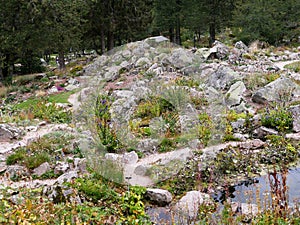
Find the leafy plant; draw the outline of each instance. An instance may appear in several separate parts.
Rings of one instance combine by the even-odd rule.
[[[272,110],[266,109],[266,110],[262,116],[261,123],[262,121],[262,125],[269,128],[273,128],[281,132],[286,132],[292,129],[293,125],[293,122],[292,113],[282,107],[276,106],[275,109],[270,109]]]
[[[210,140],[212,135],[213,123],[211,117],[206,113],[202,113],[198,115],[199,120],[199,124],[197,125],[197,129],[198,137],[201,143],[205,146],[207,146]]]
[[[166,138],[162,139],[162,140],[158,147],[158,152],[167,152],[173,150],[176,146],[176,144],[174,140],[167,138]]]
[[[11,165],[15,164],[24,160],[26,156],[26,150],[23,148],[22,148],[18,150],[14,153],[10,155],[6,158],[6,163],[7,165]]]
[[[44,152],[42,152],[32,155],[29,156],[24,159],[24,164],[27,168],[32,169],[36,168],[42,164],[42,163],[46,162],[50,162],[50,157],[48,153]]]
[[[298,62],[294,62],[286,65],[284,67],[288,69],[292,70],[297,73],[300,72],[300,61],[296,61]]]
[[[109,111],[112,101],[112,99],[108,96],[103,95],[99,95],[97,98],[95,105],[95,123],[97,134],[102,144],[106,149],[109,152],[116,152],[121,148],[121,144],[117,137],[116,132],[112,129],[111,124],[111,116]]]

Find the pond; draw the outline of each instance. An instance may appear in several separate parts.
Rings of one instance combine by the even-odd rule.
[[[248,203],[257,204],[260,202],[262,208],[271,205],[271,191],[276,192],[281,194],[281,196],[286,196],[286,203],[291,206],[295,205],[300,203],[300,166],[295,168],[291,168],[284,173],[279,173],[273,171],[267,175],[262,176],[251,180],[246,181],[234,186],[229,187],[226,191],[221,191],[211,196],[216,202],[223,203],[226,199],[230,198],[231,202]],[[155,207],[147,209],[147,213],[155,224],[174,224],[172,213],[171,209],[166,207]],[[284,189],[285,186],[288,189]]]
[[[286,177],[283,173],[272,172],[267,175],[256,178],[255,179],[243,182],[240,184],[235,186],[229,187],[227,191],[221,191],[212,197],[218,202],[223,202],[228,196],[232,202],[249,203],[258,204],[260,200],[261,207],[266,204],[271,203],[271,192],[281,192],[281,193],[285,192],[287,198],[287,202],[290,206],[300,202],[300,166],[295,168],[290,168],[286,173]],[[285,186],[288,189],[284,189]]]

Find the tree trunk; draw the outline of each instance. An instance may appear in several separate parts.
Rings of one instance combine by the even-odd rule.
[[[60,71],[61,70],[65,70],[66,66],[65,63],[65,59],[64,52],[62,51],[60,51],[58,57],[58,62]]]
[[[209,46],[212,47],[212,45],[215,41],[216,30],[215,21],[212,21],[209,26],[209,32],[210,36],[209,41]]]
[[[105,37],[104,29],[102,27],[101,31],[101,35],[100,33],[101,37],[101,54],[104,54],[105,50],[106,50]]]
[[[175,41],[174,34],[174,30],[172,26],[170,29],[169,27],[169,37],[170,41],[174,43]]]
[[[107,49],[108,51],[114,48],[114,36],[113,31],[112,33],[109,29],[107,37],[107,43],[108,41],[107,46],[108,48]]]
[[[180,19],[178,15],[176,23],[176,32],[175,43],[179,45],[181,45],[181,39],[180,24]]]

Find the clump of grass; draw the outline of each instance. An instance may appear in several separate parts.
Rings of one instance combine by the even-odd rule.
[[[274,109],[266,109],[262,116],[262,117],[261,121],[263,126],[265,126],[269,128],[273,128],[281,132],[286,132],[292,129],[293,127],[293,120],[292,113],[284,108],[276,105]]]
[[[44,152],[40,152],[40,153],[35,154],[25,158],[24,160],[24,164],[27,168],[32,170],[32,169],[36,168],[42,164],[46,162],[50,162],[50,157],[48,153]]]
[[[22,148],[18,150],[14,153],[10,155],[6,158],[6,163],[7,165],[11,165],[15,164],[19,162],[22,162],[25,158],[27,154],[25,149],[23,148]]]
[[[283,67],[291,70],[292,70],[297,73],[300,72],[300,61],[296,61],[298,62],[294,62],[286,65]]]

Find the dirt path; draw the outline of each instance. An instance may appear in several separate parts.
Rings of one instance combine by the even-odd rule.
[[[285,69],[284,66],[285,66],[292,63],[297,62],[299,62],[299,60],[292,60],[288,61],[284,61],[276,62],[273,64],[276,66],[281,70],[284,70]]]
[[[68,125],[64,124],[47,124],[43,126],[38,126],[37,129],[26,132],[25,136],[23,136],[21,140],[17,140],[9,142],[0,142],[0,154],[4,154],[9,152],[19,147],[23,147],[27,145],[28,143],[41,137],[44,136],[44,135],[54,131],[64,130],[68,129]]]

